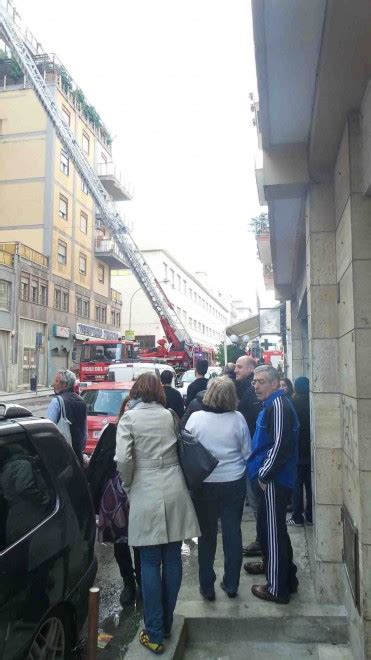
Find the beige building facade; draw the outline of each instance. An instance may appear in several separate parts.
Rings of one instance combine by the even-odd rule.
[[[111,268],[120,269],[126,265],[122,254],[98,215],[85,181],[81,178],[55,133],[54,129],[35,94],[21,73],[16,70],[4,49],[0,64],[0,244],[22,244],[38,252],[47,260],[48,270],[46,297],[47,314],[45,339],[46,369],[43,384],[50,383],[56,369],[78,363],[79,347],[86,337],[118,338],[121,334],[121,294],[111,288]],[[86,100],[81,90],[75,86],[67,71],[54,56],[43,55],[37,61],[65,121],[91,165],[100,177],[112,203],[130,199],[130,193],[118,176],[112,160],[110,135],[93,108]],[[39,305],[41,298],[32,298],[32,282],[25,271],[20,273],[19,296],[23,302]],[[24,333],[31,336],[32,307],[28,317],[23,319]],[[23,361],[23,349],[20,343],[18,360]],[[24,377],[15,384],[25,386]],[[14,378],[7,388],[14,387]]]
[[[256,176],[261,183],[261,196],[268,204],[274,283],[277,298],[288,301],[292,376],[307,375],[310,380],[311,402],[312,473],[315,518],[313,564],[317,596],[324,603],[345,603],[349,619],[349,637],[354,656],[358,660],[371,657],[371,265],[371,104],[370,83],[371,75],[370,4],[359,0],[352,3],[324,2],[274,2],[253,0],[254,35],[259,95],[258,119],[264,164]]]

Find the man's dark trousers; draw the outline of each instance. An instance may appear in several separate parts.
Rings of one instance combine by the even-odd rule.
[[[264,493],[257,481],[253,483],[254,491],[257,495],[257,535],[262,548],[263,560],[269,592],[279,598],[286,599],[297,589],[298,583],[296,576],[297,568],[293,561],[293,553],[290,538],[287,531],[286,521],[287,507],[292,495],[292,490],[273,481],[268,484]]]

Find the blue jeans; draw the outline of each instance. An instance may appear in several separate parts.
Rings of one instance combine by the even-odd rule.
[[[293,494],[293,512],[292,517],[296,523],[300,523],[304,522],[303,512],[304,514],[304,505],[303,490],[305,486],[306,499],[305,516],[307,522],[313,522],[312,507],[312,498],[311,475],[311,464],[305,465],[297,465],[297,478]]]
[[[172,542],[167,544],[140,547],[142,592],[143,596],[145,628],[149,636],[151,642],[159,644],[163,642],[163,635],[170,632],[173,620],[173,615],[182,579],[181,542]]]
[[[193,500],[198,518],[201,532],[198,544],[199,579],[201,590],[207,595],[213,595],[216,576],[214,570],[214,563],[217,544],[218,521],[220,518],[221,524],[224,555],[224,581],[227,591],[232,593],[238,590],[242,560],[242,546],[241,523],[246,492],[246,479],[245,475],[240,479],[232,482],[204,483],[200,489],[193,493]]]

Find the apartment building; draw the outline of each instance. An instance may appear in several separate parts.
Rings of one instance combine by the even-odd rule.
[[[0,41],[0,243],[22,244],[43,256],[48,266],[48,273],[44,293],[47,311],[43,344],[46,352],[46,364],[43,382],[49,383],[56,369],[70,365],[78,359],[78,348],[87,337],[117,338],[120,334],[122,301],[120,293],[111,289],[111,270],[126,267],[124,256],[99,217],[85,181],[81,178],[56,135],[52,124],[23,74]],[[130,199],[128,188],[121,180],[113,163],[110,134],[93,106],[88,103],[81,89],[76,86],[67,71],[54,55],[41,54],[37,43],[34,57],[40,71],[45,79],[66,123],[105,187],[112,203]],[[32,336],[35,293],[31,275],[22,269],[19,283],[15,283],[21,303],[30,303],[27,317],[23,319],[24,336]],[[19,369],[17,385],[25,385],[26,373]],[[23,361],[21,336],[19,331],[19,360]]]
[[[208,288],[205,273],[197,273],[193,275],[166,250],[157,249],[141,251],[169,300],[195,343],[204,347],[213,349],[223,340],[225,328],[229,324],[230,310],[224,302],[224,298],[214,295]],[[123,330],[131,330],[143,347],[153,347],[158,340],[164,337],[163,331],[160,321],[132,272],[128,270],[122,270],[113,274],[112,282],[114,287],[121,292],[127,302],[123,311],[122,320]]]

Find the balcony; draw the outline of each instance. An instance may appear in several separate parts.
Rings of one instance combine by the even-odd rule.
[[[97,173],[102,183],[109,194],[114,201],[126,201],[132,199],[132,192],[128,184],[121,179],[121,175],[117,170],[113,162],[105,163],[107,162],[97,163]]]
[[[101,261],[107,264],[113,270],[129,269],[130,267],[124,254],[115,241],[108,239],[103,239],[97,238],[95,241],[95,256]]]
[[[122,305],[122,294],[121,292],[111,288],[110,291],[111,301],[119,305]]]
[[[11,259],[13,260],[14,255],[18,255],[24,259],[47,269],[49,265],[49,261],[48,257],[24,244],[19,242],[6,242],[0,243],[0,251],[10,256]]]

